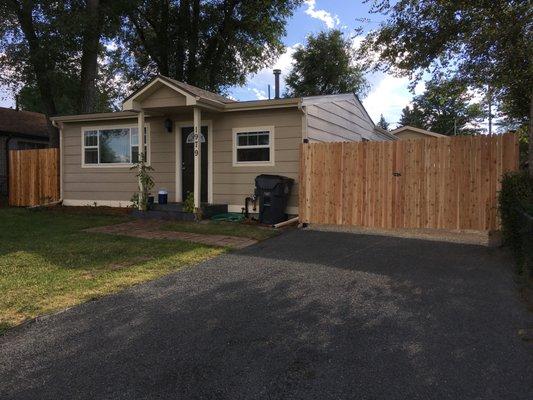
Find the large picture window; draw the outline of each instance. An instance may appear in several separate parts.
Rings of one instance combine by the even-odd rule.
[[[234,141],[233,162],[234,166],[245,165],[274,165],[273,127],[263,127],[261,128],[241,128],[233,130]]]
[[[139,157],[139,140],[137,127],[119,127],[117,128],[89,128],[83,129],[83,165],[89,166],[112,165],[130,165],[137,162]],[[148,141],[149,137],[147,128],[146,127],[144,133],[145,149],[145,153],[148,154]]]

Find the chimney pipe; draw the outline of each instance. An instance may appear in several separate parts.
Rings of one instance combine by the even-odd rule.
[[[279,99],[280,97],[280,78],[281,70],[279,69],[274,69],[273,72],[275,76],[275,99]]]

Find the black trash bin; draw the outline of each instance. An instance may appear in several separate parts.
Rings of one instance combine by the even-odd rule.
[[[294,180],[285,176],[263,174],[255,177],[255,195],[257,196],[259,204],[259,222],[271,225],[287,220],[286,207]]]

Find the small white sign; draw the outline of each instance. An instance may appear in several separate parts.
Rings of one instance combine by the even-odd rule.
[[[192,132],[187,136],[186,141],[186,143],[189,144],[193,144],[194,142],[194,132]],[[199,138],[200,143],[205,143],[206,141],[206,140],[203,134],[201,132]]]

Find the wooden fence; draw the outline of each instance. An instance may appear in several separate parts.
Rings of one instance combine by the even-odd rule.
[[[9,151],[9,206],[33,206],[59,200],[60,196],[59,168],[59,149],[55,148],[48,149],[22,150],[13,150]]]
[[[503,172],[517,170],[519,161],[518,140],[513,133],[495,136],[466,136],[436,139],[402,140],[391,142],[359,142],[302,144],[301,151],[299,207],[301,223],[349,225],[376,228],[425,228],[479,230],[487,231],[499,229],[500,225],[497,210],[497,193],[500,188],[500,180]]]

